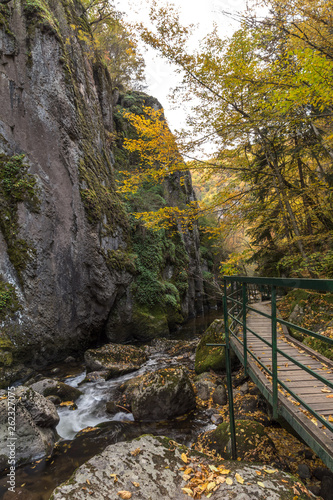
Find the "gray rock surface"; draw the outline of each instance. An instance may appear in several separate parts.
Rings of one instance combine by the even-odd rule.
[[[186,370],[180,367],[161,369],[136,378],[135,383],[135,388],[131,395],[131,408],[135,420],[152,421],[171,419],[195,409],[195,394],[190,380]]]
[[[31,388],[38,393],[44,396],[55,396],[59,397],[61,401],[75,401],[82,394],[80,390],[62,382],[51,379],[43,379],[31,385]]]
[[[225,405],[227,402],[227,394],[226,389],[224,385],[218,385],[215,390],[212,397],[214,403],[218,405]]]
[[[13,436],[15,439],[14,444],[16,464],[21,464],[28,463],[46,456],[52,453],[54,445],[57,435],[55,429],[59,419],[56,409],[52,402],[35,392],[30,388],[19,386],[15,392],[15,419],[14,424],[15,430]],[[8,399],[4,399],[0,401],[0,471],[8,466],[8,459],[11,459],[11,448],[7,446],[9,444],[8,437],[8,419],[9,415],[8,410]]]
[[[105,345],[100,348],[87,350],[84,357],[87,369],[87,371],[102,371],[106,370],[108,373],[106,378],[110,378],[134,371],[139,369],[147,359],[145,352],[141,349],[135,346],[114,344],[110,343]]]
[[[130,228],[125,208],[115,190],[114,156],[110,144],[114,132],[113,93],[110,77],[105,68],[92,54],[78,33],[84,30],[85,21],[79,31],[71,28],[83,14],[81,2],[44,0],[41,8],[38,2],[10,2],[2,7],[7,11],[0,21],[0,153],[10,157],[24,153],[29,175],[34,176],[39,204],[35,208],[25,200],[17,204],[17,239],[29,248],[20,255],[20,245],[14,248],[20,262],[15,262],[4,235],[0,232],[0,277],[14,287],[22,310],[1,325],[15,347],[16,358],[38,367],[85,349],[106,330],[109,339],[120,340],[122,326],[125,339],[136,330],[133,324],[134,301],[131,287],[135,274],[125,267],[109,265],[108,252],[117,252],[126,261],[131,243]],[[198,229],[178,234],[188,257],[188,288],[182,297],[181,308],[184,319],[202,309],[202,281],[200,263]],[[182,200],[194,201],[194,194],[190,177],[182,175],[177,172],[170,181],[165,180],[166,202],[176,205],[181,192]],[[4,388],[8,380],[15,380],[15,374],[7,370],[3,382]],[[167,321],[164,317],[165,333],[169,331]],[[153,327],[150,335],[157,336]],[[168,272],[164,279],[170,279]]]
[[[188,457],[188,466],[201,472],[200,463],[206,464],[207,471],[211,472],[208,467],[213,462],[203,455],[199,456],[186,447],[181,447],[174,442],[170,444],[167,438],[158,438],[148,435],[129,442],[124,442],[109,446],[100,454],[96,456],[80,467],[76,471],[70,479],[54,490],[51,500],[81,500],[85,498],[93,498],[97,500],[115,500],[121,498],[118,492],[125,491],[132,495],[125,497],[134,500],[188,500],[189,496],[181,490],[188,485],[183,478],[184,464],[181,457],[182,453],[186,453]],[[211,496],[212,500],[226,500],[230,499],[245,500],[277,500],[293,498],[293,489],[294,480],[287,474],[276,470],[272,473],[266,473],[263,466],[234,462],[223,462],[223,468],[231,471],[227,475],[215,474],[215,478],[222,478],[223,482]],[[244,484],[239,483],[235,477],[236,473],[244,480]],[[228,475],[232,480],[232,485],[226,484],[225,479]],[[258,484],[258,475],[256,471],[261,472],[260,479],[261,485]],[[306,496],[300,495],[298,500],[303,500]]]

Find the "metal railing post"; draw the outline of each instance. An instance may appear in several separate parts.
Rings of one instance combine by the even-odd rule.
[[[242,297],[243,319],[243,343],[244,369],[244,373],[246,377],[248,375],[247,370],[247,329],[246,325],[247,307],[247,284],[243,282],[242,287]]]
[[[271,322],[272,332],[272,375],[273,379],[272,381],[273,403],[273,418],[277,419],[278,413],[278,384],[277,353],[277,322],[276,299],[276,286],[272,286],[271,293],[271,316],[272,318]]]
[[[227,290],[227,282],[224,278],[224,293],[223,298],[224,312],[225,334],[225,338],[226,344],[225,351],[227,382],[228,395],[229,407],[230,429],[231,439],[232,457],[233,461],[237,459],[237,453],[236,440],[235,425],[234,412],[233,395],[232,382],[231,371],[230,348],[229,338],[228,315]]]

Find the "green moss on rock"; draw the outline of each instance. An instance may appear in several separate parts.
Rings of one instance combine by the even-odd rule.
[[[265,427],[258,422],[245,420],[236,420],[235,425],[237,452],[238,457],[242,459],[259,459],[262,450],[266,449],[268,460],[269,458],[269,451],[274,454],[275,450],[274,444],[265,432]],[[229,422],[222,422],[217,428],[202,435],[199,439],[198,443],[205,449],[211,450],[225,459],[231,459],[231,435]]]
[[[14,286],[6,282],[2,279],[0,274],[0,321],[5,319],[6,317],[11,316],[20,309],[19,303]],[[2,343],[0,338],[0,348],[2,347]]]
[[[222,344],[225,343],[224,322],[221,320],[217,319],[210,325],[202,337],[196,350],[195,365],[195,370],[198,375],[211,369],[217,371],[224,371],[226,367],[225,354],[225,347],[210,347],[205,344],[211,343],[215,344],[218,343]],[[231,359],[233,365],[237,359],[231,350]]]
[[[30,211],[39,211],[39,204],[38,191],[35,177],[28,173],[28,166],[24,160],[24,155],[9,156],[4,154],[0,154],[0,229],[7,243],[7,253],[12,263],[15,268],[20,281],[22,282],[22,274],[25,269],[28,262],[34,258],[34,249],[32,245],[18,236],[19,227],[18,224],[18,203],[23,202],[27,205]]]

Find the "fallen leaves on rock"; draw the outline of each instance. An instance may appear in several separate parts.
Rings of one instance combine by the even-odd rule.
[[[128,500],[132,498],[132,493],[128,491],[124,490],[123,491],[119,491],[117,494],[120,498],[124,500]]]

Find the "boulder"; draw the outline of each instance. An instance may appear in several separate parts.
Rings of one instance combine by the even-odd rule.
[[[55,407],[50,401],[34,391],[30,388],[19,386],[15,391],[15,431],[13,437],[16,440],[12,442],[8,438],[8,409],[7,407],[8,399],[2,399],[0,402],[0,442],[1,446],[0,457],[0,471],[8,466],[8,462],[12,457],[11,453],[15,453],[16,465],[26,464],[49,455],[52,453],[55,441],[57,436],[55,428],[59,420]]]
[[[224,385],[220,385],[218,386],[217,386],[213,394],[213,403],[219,405],[223,406],[224,405],[227,403],[227,395],[226,390]]]
[[[265,500],[280,500],[294,497],[293,488],[296,482],[293,477],[279,470],[272,470],[267,474],[264,466],[237,462],[223,462],[220,466],[209,457],[200,454],[167,438],[145,435],[130,442],[120,442],[109,446],[103,451],[78,468],[66,482],[56,488],[51,496],[52,500],[81,500],[88,497],[97,500],[113,499],[152,500],[188,500],[190,497],[184,488],[193,488],[199,484],[203,485],[207,496],[210,482],[215,482],[212,500]],[[309,497],[301,492],[297,500],[304,500]],[[232,484],[225,482],[226,477],[232,478]],[[188,467],[188,474],[184,476],[184,467]],[[187,465],[182,461],[186,454]],[[244,480],[243,485],[237,477]],[[213,471],[208,467],[214,465]],[[263,485],[258,484],[259,478]]]
[[[31,385],[32,389],[45,397],[50,396],[55,396],[59,397],[61,401],[73,401],[77,400],[82,393],[80,390],[62,382],[51,379],[43,379]]]
[[[225,343],[224,324],[223,320],[216,319],[207,329],[201,339],[196,350],[195,363],[195,370],[198,375],[211,369],[215,371],[225,371],[226,366],[225,353],[225,347],[212,347],[205,345],[209,343],[215,344],[217,343],[221,344]],[[236,357],[232,350],[231,352],[231,362],[232,366],[236,366]]]
[[[243,420],[235,420],[236,432],[237,456],[242,459],[261,460],[266,457],[269,460],[277,458],[274,445],[265,432],[265,427],[258,422]],[[225,459],[231,459],[231,443],[230,422],[222,422],[216,429],[207,432],[199,436],[196,445],[196,449],[207,449],[216,453]]]
[[[131,408],[135,420],[150,421],[157,421],[171,419],[189,412],[195,408],[195,394],[190,380],[186,370],[180,367],[162,369],[141,376],[136,379],[136,386],[131,397]]]
[[[19,398],[23,405],[30,414],[35,424],[40,427],[51,428],[55,428],[59,422],[59,417],[55,406],[52,401],[30,388],[20,386],[15,390],[16,398]]]
[[[208,373],[201,373],[195,380],[195,386],[197,390],[197,394],[198,398],[204,401],[210,400],[209,399],[216,387],[215,377],[212,374]]]
[[[107,370],[108,372],[107,379],[114,377],[137,370],[138,370],[147,359],[145,352],[136,346],[115,344],[109,343],[100,348],[86,350],[84,357],[88,372],[93,371],[102,371]]]

